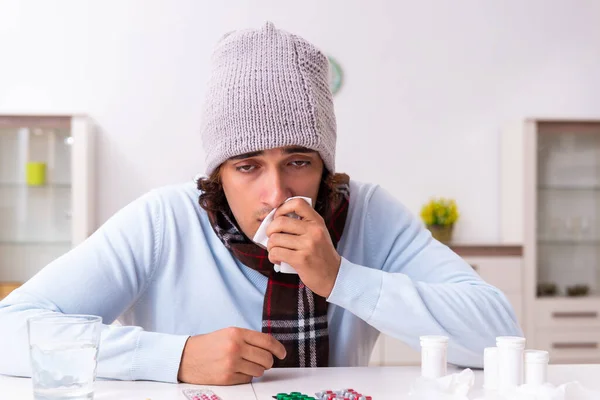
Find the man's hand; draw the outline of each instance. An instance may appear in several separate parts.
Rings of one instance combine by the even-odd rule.
[[[273,222],[268,226],[266,233],[269,238],[268,244],[269,260],[276,265],[284,262],[290,265],[297,271],[302,282],[315,293],[326,298],[330,295],[335,283],[342,259],[334,247],[329,233],[322,217],[306,202],[302,199],[294,199],[283,204],[275,213]],[[285,216],[290,213],[294,213],[301,217],[301,220]]]
[[[185,344],[178,374],[178,380],[184,383],[214,385],[231,385],[249,383],[253,377],[259,377],[273,365],[273,356],[283,359],[287,355],[284,346],[270,335],[256,331],[233,327],[220,330],[207,334],[190,337]]]

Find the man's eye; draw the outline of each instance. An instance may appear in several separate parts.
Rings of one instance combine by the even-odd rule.
[[[256,167],[252,165],[242,165],[236,167],[236,171],[247,173],[248,172],[250,172]]]
[[[293,161],[289,164],[291,164],[296,167],[304,167],[310,165],[310,161],[302,160],[296,160],[298,161]]]

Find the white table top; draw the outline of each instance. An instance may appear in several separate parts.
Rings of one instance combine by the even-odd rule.
[[[274,369],[267,372],[264,377],[254,381],[253,386],[257,400],[272,400],[271,396],[281,392],[287,392],[298,391],[312,396],[315,392],[327,389],[336,390],[351,388],[363,394],[372,396],[374,400],[397,400],[406,398],[412,384],[420,374],[420,367],[370,367],[368,368],[330,368],[308,369]],[[588,365],[550,365],[548,372],[548,381],[557,386],[569,382],[578,381],[588,389],[600,391],[600,364]],[[474,370],[475,383],[469,394],[469,399],[474,399],[483,395],[483,370]],[[448,373],[457,373],[463,369],[449,367]]]
[[[251,384],[232,386],[198,386],[183,384],[174,384],[144,381],[120,381],[98,380],[95,384],[94,400],[183,400],[187,400],[181,390],[188,388],[194,388],[211,389],[224,400],[255,400],[256,398]],[[0,400],[33,400],[31,379],[0,376]]]
[[[408,392],[412,383],[419,375],[421,367],[366,367],[360,368],[279,369],[268,370],[264,377],[255,380],[252,384],[232,386],[200,386],[139,381],[135,382],[112,381],[100,380],[96,382],[94,399],[99,400],[117,399],[122,400],[185,400],[182,390],[186,388],[207,388],[212,390],[224,400],[271,400],[276,393],[298,391],[312,396],[315,392],[326,389],[337,390],[347,388],[351,388],[364,394],[372,396],[374,400],[396,400],[404,398]],[[591,365],[550,365],[548,373],[549,381],[556,385],[574,381],[578,381],[589,389],[600,391],[600,363]],[[30,379],[0,376],[0,399],[29,400],[33,399]],[[481,387],[483,376],[482,371],[475,370],[475,385],[468,396],[473,399],[482,395]],[[454,373],[461,370],[449,368],[449,373]]]
[[[272,399],[276,393],[297,391],[314,397],[315,392],[325,390],[338,390],[351,388],[365,395],[372,396],[374,400],[385,399],[399,399],[400,393],[407,394],[410,384],[420,375],[420,367],[370,367],[368,368],[329,368],[307,369],[274,369],[267,372],[264,377],[255,380],[253,384],[257,399],[262,400]]]

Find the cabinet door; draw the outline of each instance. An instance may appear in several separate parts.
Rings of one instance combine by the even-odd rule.
[[[507,298],[513,309],[519,322],[522,323],[523,311],[523,291],[524,287],[523,282],[523,264],[522,257],[514,256],[503,256],[501,257],[470,257],[465,259],[481,277],[485,281],[502,291]]]
[[[521,294],[523,288],[522,257],[505,256],[507,257],[464,257],[465,261],[469,263],[478,274],[488,283],[496,287],[506,294]]]
[[[46,265],[84,240],[93,229],[94,195],[92,190],[94,186],[93,169],[92,123],[84,116],[56,116],[0,115],[0,282],[15,281],[21,283],[25,282]]]
[[[600,292],[600,231],[598,227],[600,203],[600,160],[597,156],[600,152],[600,122],[569,121],[551,122],[538,122],[536,141],[537,168],[535,177],[536,207],[531,224],[534,229],[535,248],[530,249],[536,255],[536,264],[531,266],[537,273],[536,285],[556,287],[559,296],[565,296],[570,293],[596,295]]]

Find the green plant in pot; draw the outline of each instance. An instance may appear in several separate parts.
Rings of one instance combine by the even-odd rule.
[[[571,286],[567,286],[566,290],[568,296],[572,297],[587,296],[589,293],[590,288],[588,285],[582,284],[578,284]]]
[[[537,286],[537,297],[556,296],[558,293],[558,288],[556,284],[552,282],[540,282]]]
[[[424,223],[431,232],[433,237],[439,241],[445,243],[451,242],[453,233],[454,225],[459,217],[458,209],[454,199],[441,197],[439,198],[433,198],[422,207],[420,215]]]

